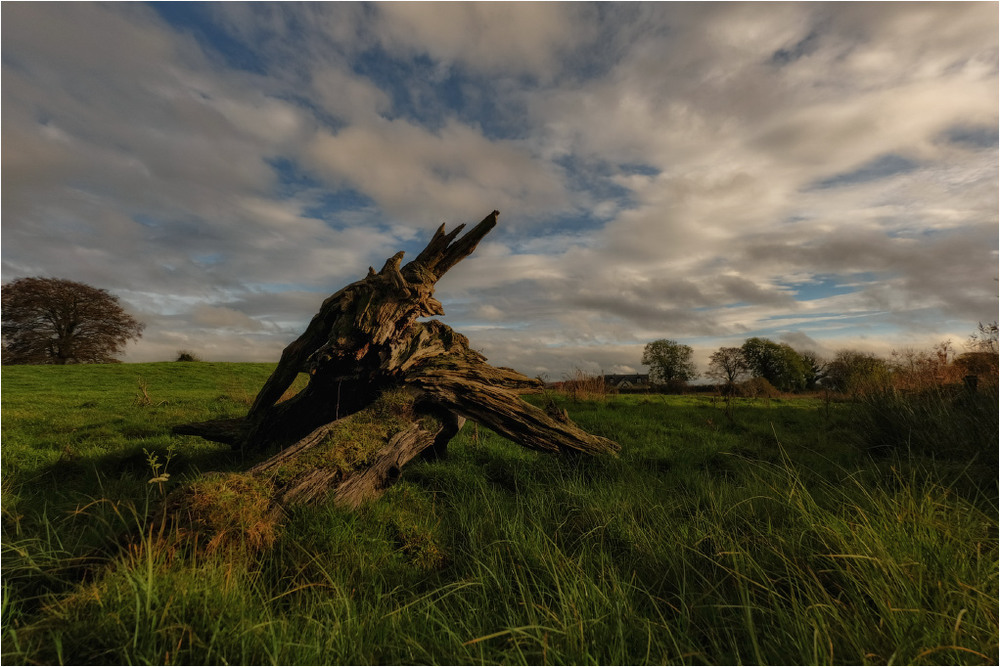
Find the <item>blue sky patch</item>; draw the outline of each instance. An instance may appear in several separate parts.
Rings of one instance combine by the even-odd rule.
[[[789,282],[779,283],[782,287],[795,293],[796,301],[809,301],[826,298],[833,296],[852,293],[858,291],[867,283],[874,282],[878,277],[872,273],[862,273],[864,274],[840,275],[817,275],[807,281],[793,283]]]
[[[435,64],[426,56],[419,56],[411,60],[403,61],[391,57],[380,48],[373,48],[358,55],[352,62],[353,72],[377,83],[378,87],[390,96],[392,107],[387,116],[389,120],[400,118],[410,120],[431,129],[437,129],[443,126],[449,116],[462,107],[462,96],[460,88],[449,70],[436,68]]]
[[[997,148],[1000,143],[1000,132],[996,126],[962,125],[952,127],[944,133],[944,138],[951,143],[974,148]]]
[[[777,50],[773,53],[770,60],[772,64],[783,66],[794,62],[814,52],[818,48],[819,36],[818,31],[813,30],[805,37],[795,44],[790,47]]]
[[[260,74],[266,73],[268,63],[262,56],[262,51],[251,48],[234,38],[214,21],[211,15],[211,3],[195,2],[150,2],[149,5],[166,21],[176,28],[188,32],[208,51],[212,51],[220,55],[230,67]]]
[[[617,170],[610,162],[572,155],[566,155],[553,160],[553,162],[563,168],[567,174],[567,180],[573,188],[586,192],[596,200],[619,200],[624,207],[631,203],[631,191],[610,180]]]
[[[306,217],[323,220],[333,228],[338,229],[344,226],[337,220],[337,214],[346,211],[355,211],[361,209],[375,208],[375,203],[371,198],[360,191],[351,187],[333,189],[317,180],[314,176],[302,169],[296,161],[283,157],[266,159],[276,173],[278,180],[277,195],[283,198],[290,198],[305,192],[314,202],[302,210],[301,214]]]
[[[374,208],[374,202],[370,197],[353,188],[344,188],[332,192],[328,191],[319,195],[316,203],[302,210],[303,216],[322,220],[336,230],[345,226],[338,221],[337,214],[347,211],[355,211],[361,209]]]
[[[640,175],[654,177],[662,173],[660,169],[652,165],[635,163],[627,163],[619,165],[619,170],[626,175]]]
[[[523,115],[527,112],[522,102],[516,99],[505,99],[496,91],[492,81],[485,77],[472,75],[459,66],[439,64],[422,54],[407,60],[396,59],[379,47],[373,47],[352,60],[352,70],[355,74],[365,77],[389,95],[392,102],[391,112],[385,115],[389,120],[402,118],[433,131],[439,129],[452,119],[480,128],[486,138],[493,140],[518,138],[524,135]]]
[[[285,157],[274,157],[264,159],[273,169],[278,178],[279,190],[278,194],[285,197],[293,195],[302,190],[321,187],[321,182],[301,168],[295,160]]]
[[[907,173],[914,171],[921,166],[918,162],[897,154],[886,154],[871,161],[854,170],[836,175],[822,180],[809,187],[808,189],[824,189],[861,184]]]

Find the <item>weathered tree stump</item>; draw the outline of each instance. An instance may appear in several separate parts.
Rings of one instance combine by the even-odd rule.
[[[446,272],[471,253],[483,237],[496,225],[499,212],[495,211],[459,239],[464,224],[447,234],[443,224],[417,258],[401,267],[403,251],[388,259],[380,271],[370,268],[367,276],[327,298],[303,334],[284,349],[279,363],[244,418],[178,425],[173,432],[198,436],[243,450],[278,449],[277,453],[247,472],[267,486],[274,512],[292,504],[314,502],[327,497],[352,508],[377,495],[398,478],[402,466],[424,452],[440,457],[465,420],[471,419],[524,446],[543,451],[614,455],[620,447],[613,441],[587,433],[562,414],[552,416],[520,399],[519,394],[541,390],[541,383],[510,369],[488,365],[484,357],[470,348],[467,339],[437,320],[418,322],[418,318],[443,314],[442,304],[432,297],[435,285]],[[290,400],[278,402],[301,372],[309,375],[308,385]]]

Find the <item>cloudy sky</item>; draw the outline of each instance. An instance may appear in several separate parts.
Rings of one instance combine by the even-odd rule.
[[[439,224],[475,223],[497,208],[500,226],[437,286],[448,322],[493,362],[554,380],[574,371],[637,371],[644,343],[668,337],[694,346],[702,368],[710,351],[757,334],[828,354],[846,346],[877,351],[967,338],[978,322],[997,318],[998,214],[998,7],[996,3],[700,4],[434,3],[322,4],[73,4],[4,2],[2,11],[2,279],[51,275],[112,290],[148,326],[141,341],[129,347],[126,361],[171,360],[183,348],[210,360],[275,360],[328,296],[402,248],[412,257]]]

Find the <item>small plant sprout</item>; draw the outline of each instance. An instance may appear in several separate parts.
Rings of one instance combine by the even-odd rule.
[[[148,384],[141,375],[137,377],[139,392],[137,393],[133,404],[137,406],[148,406],[153,405],[153,401],[148,394]],[[155,404],[158,407],[167,404],[166,399]]]
[[[170,480],[170,475],[167,471],[169,464],[175,453],[174,445],[172,443],[167,450],[165,460],[161,463],[159,455],[144,448],[143,450],[146,456],[147,462],[152,472],[152,478],[148,480],[148,484],[157,484],[162,495],[164,493],[163,484]]]

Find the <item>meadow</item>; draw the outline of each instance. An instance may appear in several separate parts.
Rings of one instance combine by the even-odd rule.
[[[620,458],[559,457],[525,450],[470,422],[441,461],[411,463],[384,497],[355,512],[327,506],[293,510],[268,548],[238,536],[215,549],[162,540],[155,507],[163,495],[211,470],[240,470],[254,462],[220,445],[169,433],[175,423],[244,414],[273,364],[160,363],[53,367],[3,367],[2,382],[2,659],[5,664],[998,664],[998,563],[996,390],[972,396],[941,395],[934,411],[909,402],[866,405],[820,397],[724,400],[708,395],[550,396],[584,428],[622,443]]]

